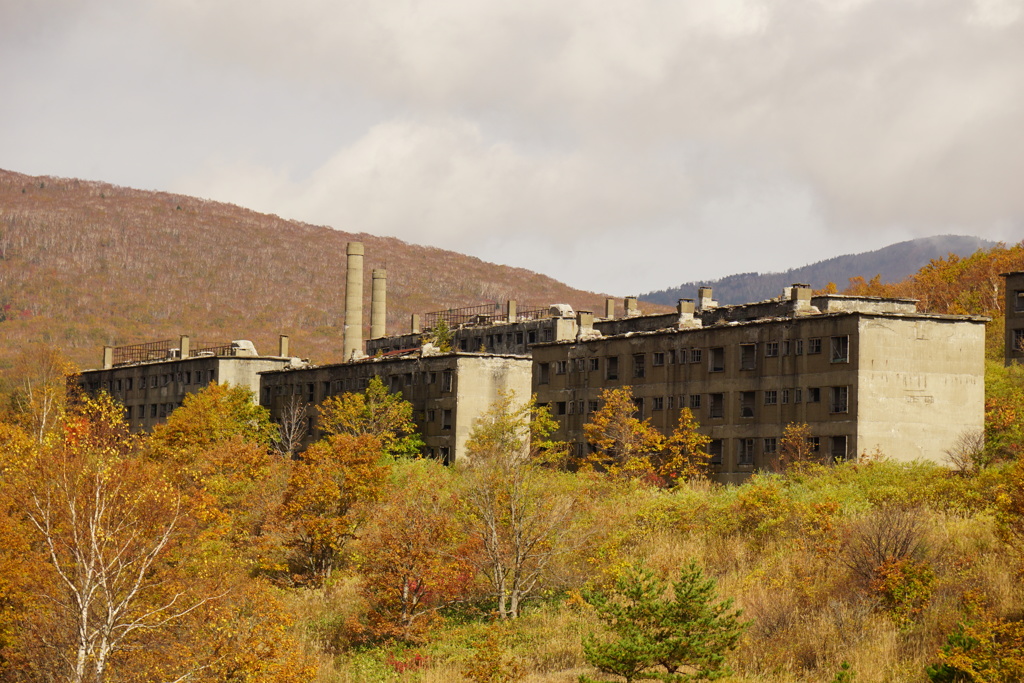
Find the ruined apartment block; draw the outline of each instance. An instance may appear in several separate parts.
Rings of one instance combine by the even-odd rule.
[[[197,392],[213,382],[246,387],[258,395],[260,384],[260,372],[298,364],[300,360],[288,356],[288,337],[281,335],[278,356],[260,356],[251,342],[245,340],[215,343],[196,342],[184,335],[180,339],[104,348],[102,369],[84,371],[78,377],[79,386],[88,393],[107,392],[125,406],[125,415],[133,431],[147,431],[166,420],[167,416],[181,405],[186,395]]]
[[[940,459],[960,434],[983,428],[985,318],[920,314],[912,300],[838,296],[812,296],[808,286],[796,285],[778,299],[744,306],[716,307],[708,295],[699,302],[681,301],[675,314],[595,322],[594,329],[609,333],[535,346],[533,387],[539,401],[550,406],[561,427],[556,437],[570,442],[579,454],[587,448],[582,427],[599,407],[599,395],[604,389],[632,386],[639,417],[647,418],[666,435],[675,427],[681,407],[689,407],[712,440],[710,449],[720,481],[736,482],[772,462],[787,423],[808,423],[814,448],[831,459],[845,459],[876,450],[895,460]]]
[[[465,457],[465,445],[475,421],[497,401],[503,392],[509,392],[524,401],[529,398],[531,383],[531,360],[523,356],[455,352],[431,355],[416,351],[337,364],[263,372],[260,403],[270,409],[273,419],[279,422],[286,418],[292,407],[299,406],[308,424],[305,446],[322,436],[318,427],[316,406],[330,396],[364,391],[372,377],[378,376],[392,393],[399,393],[413,406],[413,417],[425,444],[424,456],[439,458],[448,465]]]
[[[279,423],[299,413],[308,428],[306,444],[319,436],[316,406],[329,396],[364,390],[374,375],[412,404],[415,420],[426,444],[424,454],[451,463],[465,457],[465,443],[476,421],[507,391],[525,401],[533,391],[561,425],[556,437],[568,441],[581,455],[588,448],[582,432],[605,388],[631,386],[639,414],[667,434],[676,426],[680,409],[688,406],[712,440],[711,451],[719,481],[737,482],[774,461],[786,424],[808,423],[814,448],[826,458],[843,459],[878,450],[890,459],[943,461],[945,452],[962,433],[983,428],[985,318],[919,313],[914,300],[813,294],[808,285],[795,284],[773,300],[735,306],[718,306],[711,288],[701,287],[695,300],[682,300],[671,314],[643,315],[634,297],[626,298],[620,313],[610,298],[600,316],[562,304],[539,307],[491,303],[412,316],[409,333],[388,336],[385,326],[387,273],[382,269],[371,270],[370,339],[363,341],[363,244],[348,244],[343,363],[315,366],[289,356],[285,336],[277,357],[260,357],[248,342],[214,345],[181,340],[104,349],[104,369],[83,372],[80,382],[88,391],[106,390],[123,402],[134,429],[151,429],[188,395],[215,380],[250,387]],[[1006,362],[1024,359],[1024,273],[1006,273]],[[451,332],[452,350],[442,353],[431,341],[442,319]]]

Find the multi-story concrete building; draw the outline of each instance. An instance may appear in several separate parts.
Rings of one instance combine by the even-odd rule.
[[[483,352],[501,354],[528,355],[534,344],[575,338],[577,331],[576,321],[572,308],[566,304],[519,309],[515,300],[509,300],[502,311],[500,304],[489,304],[427,313],[422,318],[418,315],[412,316],[411,331],[404,334],[371,338],[366,343],[366,351],[369,356],[417,348],[431,338],[442,319],[450,331],[452,349],[467,352]]]
[[[90,394],[104,390],[124,404],[127,418],[134,431],[148,430],[164,421],[173,410],[181,405],[185,395],[198,391],[212,382],[243,386],[253,391],[255,401],[260,388],[260,372],[300,364],[299,359],[288,356],[288,337],[281,336],[278,356],[260,356],[251,342],[245,340],[219,343],[194,342],[186,335],[173,340],[104,348],[103,368],[83,371],[78,378],[79,385]]]
[[[809,286],[794,286],[784,298],[755,304],[717,308],[707,295],[699,309],[690,301],[681,301],[676,314],[594,322],[592,334],[583,328],[577,340],[535,345],[533,386],[540,402],[550,405],[561,426],[557,437],[571,442],[578,451],[586,448],[582,427],[599,406],[599,396],[605,388],[632,386],[638,413],[667,434],[675,427],[680,408],[689,407],[713,441],[710,448],[720,479],[735,482],[771,462],[787,423],[808,423],[815,447],[831,458],[846,458],[877,449],[894,460],[939,459],[961,433],[983,428],[985,317],[918,314],[914,301],[831,295],[812,297]]]
[[[299,406],[308,423],[305,445],[320,437],[316,422],[316,407],[327,397],[344,393],[364,391],[372,377],[380,377],[391,392],[398,393],[412,404],[415,423],[425,443],[424,455],[438,458],[448,464],[465,457],[465,445],[475,422],[506,392],[525,400],[529,398],[531,385],[531,360],[525,356],[457,352],[437,354],[428,347],[344,363],[263,372],[261,378],[261,403],[270,409],[272,418],[279,422],[288,418],[295,406]]]
[[[475,422],[507,391],[526,400],[532,390],[560,422],[559,437],[584,450],[583,426],[598,407],[603,389],[632,386],[638,412],[666,434],[674,428],[681,408],[690,408],[712,440],[711,451],[721,480],[737,481],[772,461],[787,423],[808,423],[815,447],[830,458],[846,458],[877,449],[892,459],[939,459],[962,433],[983,428],[984,317],[922,314],[913,300],[831,295],[813,296],[808,285],[794,285],[777,299],[737,306],[717,306],[710,288],[701,288],[696,301],[681,300],[674,313],[642,316],[635,298],[626,298],[623,315],[616,317],[615,301],[608,299],[602,317],[563,304],[520,310],[514,301],[436,312],[413,317],[410,333],[386,336],[386,272],[379,269],[372,272],[370,340],[364,343],[362,319],[363,247],[349,244],[344,345],[346,362],[314,367],[289,356],[285,336],[277,356],[259,356],[249,342],[209,345],[181,340],[104,349],[104,369],[83,372],[80,381],[88,391],[104,389],[123,401],[134,429],[148,429],[165,418],[189,394],[216,380],[250,387],[278,421],[294,418],[297,406],[309,429],[306,442],[318,437],[315,406],[331,395],[364,390],[373,375],[411,402],[428,454],[450,463],[465,456],[465,444]],[[1024,273],[1006,274],[1007,363],[1024,357]],[[428,342],[443,319],[450,331],[453,351],[441,354]]]
[[[1002,274],[1005,280],[1004,320],[1005,324],[1005,365],[1024,362],[1024,272],[1015,271]]]

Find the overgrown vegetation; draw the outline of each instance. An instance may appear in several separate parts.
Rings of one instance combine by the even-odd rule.
[[[576,461],[548,437],[553,423],[544,410],[506,395],[478,424],[469,442],[470,462],[453,468],[410,457],[408,405],[375,383],[364,394],[339,397],[320,407],[331,428],[296,460],[280,456],[278,430],[244,390],[212,385],[191,398],[151,435],[131,435],[110,398],[65,398],[61,354],[36,350],[25,356],[32,394],[50,400],[25,400],[26,383],[4,405],[0,428],[0,680],[382,681],[643,680],[822,681],[1008,681],[1020,679],[1024,604],[1024,467],[1013,413],[1023,391],[1009,379],[993,382],[989,400],[1013,417],[991,424],[964,467],[894,463],[876,455],[836,465],[792,456],[781,473],[760,472],[740,487],[715,486],[702,476],[706,454],[692,417],[683,413],[675,436],[643,441],[628,398],[610,395],[589,431],[598,442],[598,458]],[[791,447],[800,449],[799,425]]]

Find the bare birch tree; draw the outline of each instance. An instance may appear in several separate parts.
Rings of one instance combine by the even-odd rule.
[[[518,617],[524,601],[542,589],[556,559],[574,551],[581,539],[573,525],[580,501],[567,487],[561,487],[553,480],[566,476],[539,466],[540,457],[531,446],[531,426],[535,443],[541,441],[552,422],[542,411],[538,416],[532,402],[517,407],[512,395],[504,395],[475,426],[466,447],[471,461],[466,476],[467,491],[464,497],[468,509],[469,531],[479,542],[482,551],[477,560],[477,568],[486,578],[497,601],[498,614],[502,619]]]
[[[218,596],[197,596],[192,582],[175,563],[165,562],[179,540],[179,525],[183,517],[181,498],[162,474],[160,466],[135,455],[131,438],[120,417],[120,406],[105,397],[95,402],[88,400],[86,409],[100,415],[71,418],[66,426],[63,444],[40,448],[24,473],[16,503],[29,523],[48,562],[45,579],[38,583],[41,610],[32,623],[40,644],[48,651],[60,678],[77,683],[92,681],[100,683],[107,678],[113,657],[124,650],[143,646],[148,638]]]

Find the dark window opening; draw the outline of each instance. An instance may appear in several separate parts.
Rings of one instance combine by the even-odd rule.
[[[712,372],[722,372],[725,368],[725,355],[724,348],[720,347],[710,349],[709,370]]]
[[[740,416],[743,418],[754,418],[754,412],[755,392],[752,391],[740,392]]]
[[[844,362],[849,362],[849,336],[836,336],[831,338],[831,362],[836,363]]]
[[[724,394],[720,393],[713,393],[709,395],[709,417],[714,418],[724,418]]]
[[[756,366],[756,344],[740,344],[740,366],[741,370],[753,370]]]

